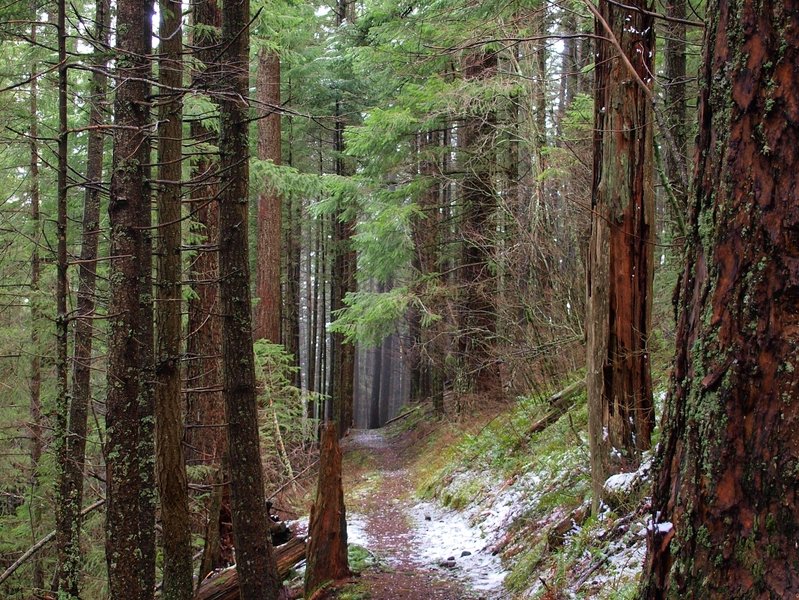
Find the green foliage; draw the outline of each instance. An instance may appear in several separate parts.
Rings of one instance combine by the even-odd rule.
[[[337,592],[336,597],[339,600],[367,600],[372,596],[365,584],[349,584],[339,591]]]
[[[579,93],[574,97],[570,106],[563,120],[563,126],[567,134],[578,135],[589,133],[593,127],[593,122],[594,100],[592,96],[583,93]]]
[[[448,485],[441,493],[440,498],[443,505],[452,508],[456,510],[460,510],[467,507],[481,497],[485,491],[486,483],[477,477],[469,477],[467,478],[458,480],[457,484]]]
[[[261,190],[269,189],[276,192],[283,198],[311,198],[330,195],[327,183],[327,178],[323,178],[317,175],[303,173],[293,167],[280,165],[276,165],[271,161],[252,158],[250,162],[251,168],[251,186],[253,194],[257,194]]]
[[[357,573],[359,573],[378,564],[376,557],[367,549],[361,546],[354,544],[348,544],[348,563],[351,570]]]
[[[292,386],[290,378],[295,369],[293,358],[281,345],[271,343],[265,340],[257,340],[254,344],[256,375],[259,386],[259,397],[262,409],[267,413],[262,421],[262,451],[267,460],[272,461],[278,458],[281,465],[277,470],[290,479],[293,475],[292,450],[303,447],[308,442],[314,440],[317,428],[317,422],[306,415],[306,401],[300,389]],[[272,481],[276,486],[280,481]]]
[[[398,320],[406,314],[410,299],[405,289],[397,287],[385,293],[365,292],[348,293],[344,300],[347,307],[336,315],[337,319],[330,325],[330,329],[335,332],[343,333],[349,343],[357,341],[367,346],[377,346],[384,338],[393,333]]]
[[[219,108],[217,103],[213,101],[207,96],[199,94],[190,94],[184,97],[183,108],[183,113],[184,119],[188,120],[195,121],[203,127],[218,134],[219,132]],[[193,149],[196,154],[196,158],[205,158],[210,154],[214,154],[217,150],[216,146],[207,141],[198,144]]]
[[[546,540],[541,540],[534,546],[524,551],[514,564],[513,567],[504,582],[507,589],[512,592],[518,593],[526,591],[542,560],[546,550]]]

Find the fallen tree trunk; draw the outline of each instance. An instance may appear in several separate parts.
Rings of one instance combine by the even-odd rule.
[[[548,399],[551,409],[545,416],[535,423],[531,425],[527,432],[528,436],[542,431],[557,421],[571,406],[572,398],[584,389],[586,385],[585,379],[581,379],[553,395]]]
[[[234,566],[215,576],[211,576],[201,583],[194,596],[194,600],[240,600],[238,574]],[[281,580],[286,578],[294,566],[306,557],[306,548],[305,539],[297,537],[284,544],[274,548],[278,574]]]

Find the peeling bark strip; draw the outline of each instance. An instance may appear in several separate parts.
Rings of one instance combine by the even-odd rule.
[[[222,10],[222,39],[228,41],[222,56],[222,99],[220,103],[220,171],[224,176],[220,197],[219,263],[221,286],[220,294],[223,317],[223,335],[222,344],[225,412],[228,425],[231,501],[238,570],[242,597],[248,600],[273,600],[277,597],[280,586],[269,536],[269,521],[266,509],[259,441],[257,405],[252,337],[252,326],[248,260],[248,108],[246,98],[248,94],[249,4],[247,0],[233,0],[224,3]]]
[[[799,483],[799,406],[796,363],[799,344],[799,71],[799,2],[762,3],[751,0],[715,0],[709,4],[701,89],[695,187],[691,218],[689,257],[681,282],[677,348],[653,502],[655,522],[674,525],[652,528],[641,598],[799,598]]]
[[[650,327],[654,228],[654,192],[652,178],[652,142],[653,122],[649,100],[632,76],[610,42],[598,42],[595,97],[594,168],[592,195],[592,228],[588,259],[587,304],[587,378],[594,509],[598,507],[605,478],[620,466],[610,463],[612,447],[633,460],[640,451],[649,447],[654,421],[649,360],[647,346]],[[654,38],[652,17],[640,11],[623,8],[604,0],[599,3],[599,13],[610,26],[621,48],[643,81],[651,81]],[[640,0],[633,6],[649,10],[648,1]],[[596,22],[597,35],[606,36],[602,23]]]

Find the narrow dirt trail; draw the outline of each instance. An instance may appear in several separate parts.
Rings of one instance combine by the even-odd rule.
[[[457,563],[459,555],[445,567],[429,559],[429,545],[437,543],[425,526],[427,515],[413,514],[420,510],[413,498],[414,483],[406,466],[407,458],[404,452],[408,447],[399,440],[389,440],[383,430],[360,430],[351,432],[344,446],[344,467],[345,489],[350,490],[348,501],[348,526],[351,542],[365,547],[376,556],[381,567],[369,569],[362,574],[361,584],[368,589],[370,600],[477,600],[502,597],[493,594],[472,590]],[[368,463],[368,470],[356,464],[358,460]]]

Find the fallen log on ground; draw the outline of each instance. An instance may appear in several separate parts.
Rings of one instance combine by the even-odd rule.
[[[548,399],[550,406],[550,411],[543,418],[532,424],[526,432],[528,436],[542,431],[555,422],[570,408],[572,402],[572,398],[584,389],[586,385],[585,379],[581,379],[555,394]]]
[[[239,592],[238,575],[234,566],[216,575],[213,575],[205,579],[200,585],[194,596],[194,600],[240,600]],[[285,579],[295,565],[306,557],[306,544],[304,538],[297,537],[282,545],[274,548],[278,574],[281,579]]]

